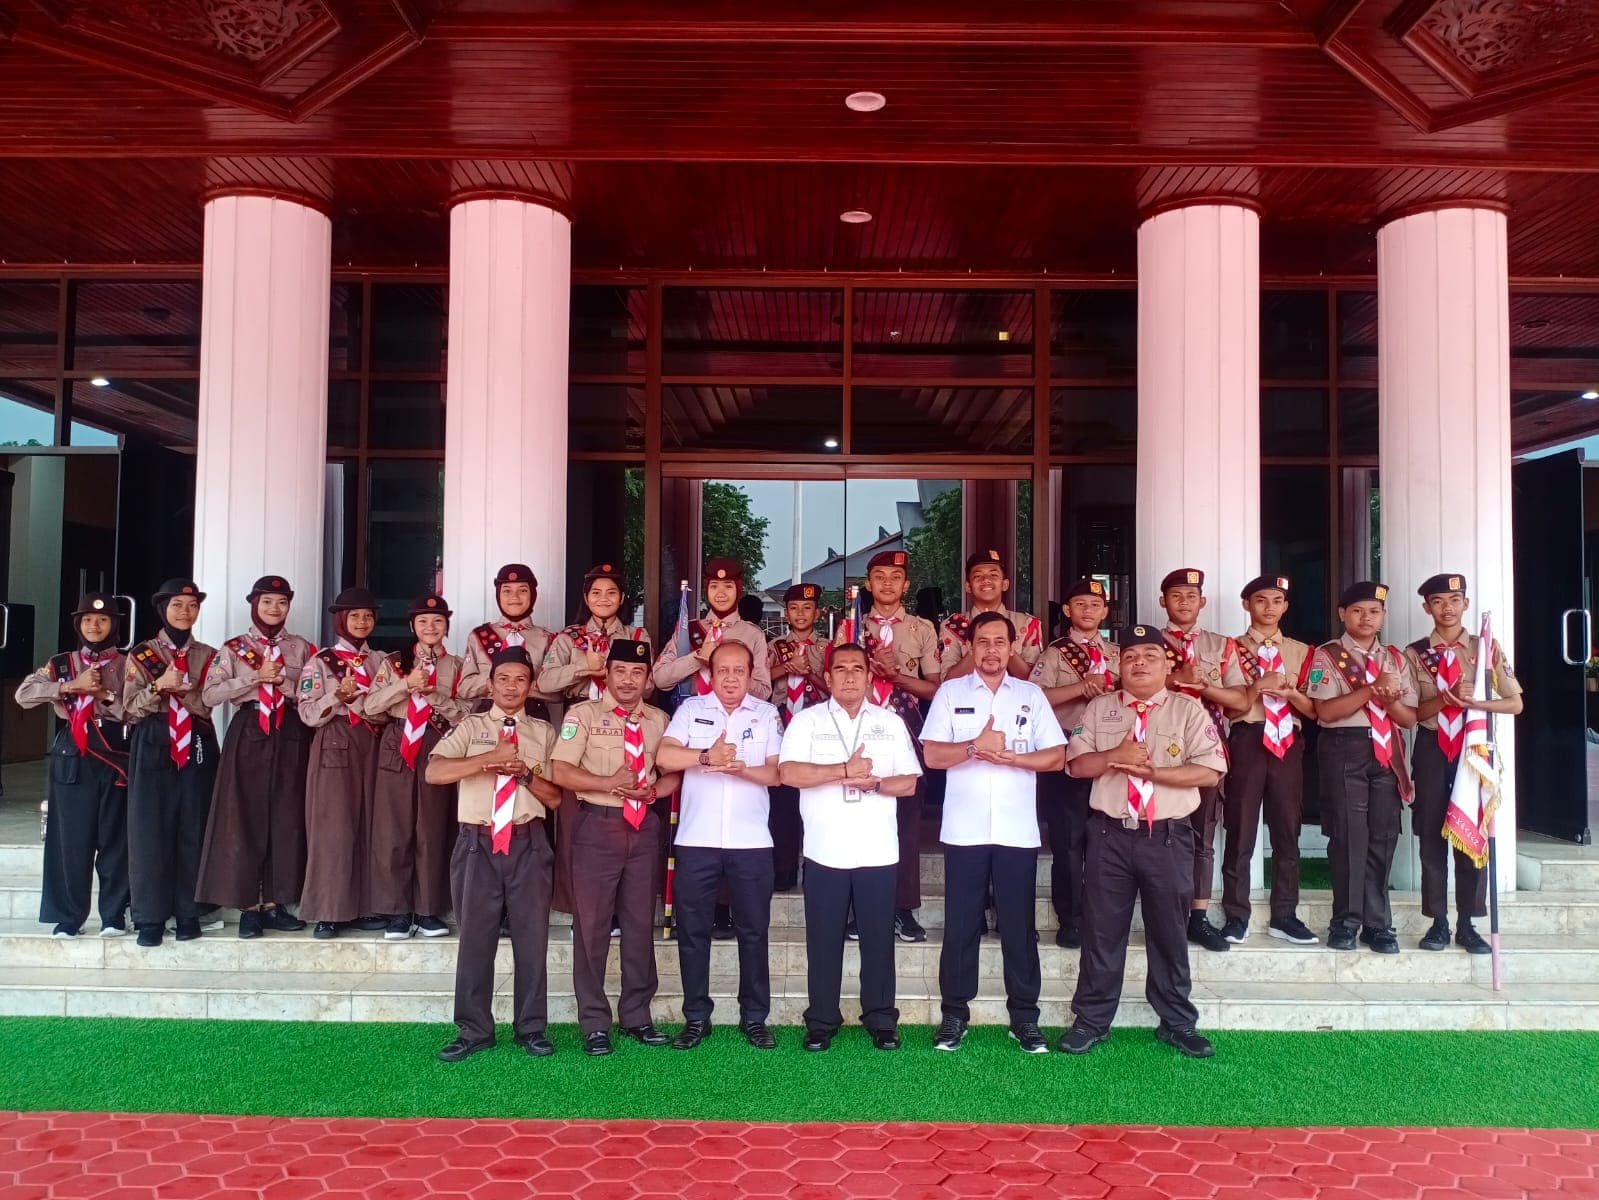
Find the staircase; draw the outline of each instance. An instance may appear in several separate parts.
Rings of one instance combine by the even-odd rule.
[[[1528,840],[1518,855],[1518,877],[1526,890],[1501,898],[1501,926],[1505,947],[1505,990],[1492,992],[1488,957],[1418,951],[1414,943],[1427,926],[1415,893],[1394,893],[1393,906],[1403,952],[1397,957],[1287,945],[1265,935],[1266,906],[1257,903],[1251,938],[1221,955],[1191,948],[1193,994],[1205,1029],[1599,1029],[1599,855],[1591,848]],[[95,918],[77,940],[54,939],[38,921],[40,845],[0,845],[0,1014],[447,1022],[451,1018],[455,937],[388,942],[379,934],[349,933],[325,943],[303,934],[271,934],[246,943],[235,936],[236,913],[228,912],[228,928],[193,942],[141,950],[131,938],[100,939]],[[939,1017],[937,974],[944,905],[942,858],[936,851],[922,855],[924,944],[896,945],[901,1020],[935,1024]],[[798,1024],[806,1004],[803,900],[797,891],[773,898],[771,956],[774,1024]],[[1053,945],[1054,915],[1048,900],[1048,855],[1039,864],[1036,916],[1041,933],[1043,1024],[1068,1024],[1079,954]],[[569,918],[556,913],[549,949],[551,1019],[574,1021]],[[981,950],[981,987],[972,1014],[980,1022],[1006,1021],[998,940],[990,936]],[[713,943],[712,989],[720,1022],[736,1021],[736,945]],[[682,1019],[675,944],[661,941],[656,947],[661,986],[653,1011],[665,1023]],[[1120,1023],[1154,1024],[1143,996],[1142,934],[1134,933]],[[1319,934],[1329,920],[1330,893],[1309,892],[1299,914]],[[509,1019],[511,952],[503,945],[498,964],[497,1017]],[[858,948],[845,949],[846,976],[858,975]]]

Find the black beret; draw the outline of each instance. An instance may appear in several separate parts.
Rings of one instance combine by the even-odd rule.
[[[785,591],[783,599],[785,604],[797,601],[819,601],[821,593],[819,585],[812,583],[800,583],[790,587]]]
[[[1155,645],[1165,648],[1167,644],[1162,631],[1156,626],[1136,624],[1125,627],[1117,632],[1115,640],[1119,648],[1125,649],[1140,645]]]
[[[508,563],[501,567],[494,577],[493,583],[496,588],[508,583],[525,583],[536,589],[538,585],[536,577],[531,569],[523,563]]]
[[[651,660],[650,644],[642,640],[622,639],[612,639],[605,662],[642,663],[648,666]]]
[[[328,608],[329,614],[360,609],[369,609],[376,613],[378,606],[378,600],[370,590],[360,587],[353,587],[342,590]]]
[[[1161,592],[1180,587],[1192,587],[1203,588],[1205,575],[1203,571],[1195,568],[1180,568],[1169,573],[1162,579],[1160,587]]]
[[[867,567],[868,572],[875,567],[890,567],[908,570],[908,554],[902,550],[883,550],[874,555],[869,561]]]
[[[167,601],[176,596],[186,596],[194,598],[198,602],[204,602],[206,595],[192,579],[174,578],[166,581],[156,590],[152,598],[152,605],[159,611],[163,610]]]
[[[533,670],[532,660],[524,646],[503,646],[490,656],[490,677],[500,665],[512,664],[526,667],[531,674]]]
[[[1269,576],[1263,575],[1257,577],[1244,586],[1240,594],[1241,600],[1247,600],[1257,592],[1275,589],[1288,594],[1290,582],[1287,576]]]
[[[1428,578],[1417,589],[1418,595],[1425,599],[1433,595],[1457,592],[1464,593],[1468,590],[1466,578],[1460,574],[1440,573]]]
[[[280,594],[292,600],[294,593],[286,580],[280,576],[270,575],[259,578],[252,586],[246,600],[253,602],[260,594]]]
[[[444,598],[434,593],[425,593],[411,601],[407,609],[406,616],[408,620],[420,615],[441,615],[446,618],[450,618],[453,614]]]
[[[704,580],[708,583],[714,581],[732,581],[742,584],[744,580],[743,566],[735,558],[718,556],[711,558],[704,565]]]
[[[1005,568],[1001,553],[996,549],[988,549],[975,552],[966,558],[965,570],[968,574],[975,567],[986,565],[992,565],[999,566],[1004,573]]]
[[[1386,602],[1388,591],[1387,586],[1379,582],[1367,580],[1357,582],[1348,586],[1339,597],[1337,608],[1344,608],[1357,603],[1368,601]]]
[[[1065,603],[1076,597],[1089,596],[1108,601],[1107,591],[1102,581],[1089,577],[1085,577],[1076,581],[1066,593]]]

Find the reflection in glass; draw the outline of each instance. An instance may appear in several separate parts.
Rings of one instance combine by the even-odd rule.
[[[827,453],[826,440],[838,438],[842,412],[842,389],[826,386],[665,385],[662,389],[662,445],[667,450],[709,449],[764,450],[803,454]]]
[[[1136,465],[1073,465],[1053,469],[1052,475],[1059,471],[1061,501],[1060,542],[1061,595],[1073,581],[1086,576],[1100,576],[1110,587],[1110,611],[1106,624],[1113,630],[1140,620],[1153,620],[1159,615],[1133,611],[1134,594]],[[1058,630],[1062,621],[1060,595],[1050,597],[1050,629]]]
[[[1322,465],[1262,467],[1261,541],[1262,571],[1267,574],[1281,574],[1290,578],[1290,610],[1282,623],[1286,634],[1315,646],[1333,637],[1329,599],[1332,588],[1328,575],[1332,558],[1328,469]]]
[[[55,443],[55,405],[54,382],[47,380],[40,381],[0,379],[0,446],[47,446]]]
[[[335,282],[331,288],[329,335],[329,371],[357,371],[361,368],[363,350],[362,289],[361,284],[350,282]]]
[[[866,290],[854,292],[854,372],[863,376],[923,378],[975,378],[1031,375],[1034,328],[1034,297],[1032,293],[973,289],[934,291]]]
[[[852,396],[852,452],[859,454],[937,453],[977,453],[992,454],[1031,453],[1032,446],[1032,392],[1030,388],[901,387],[895,388],[856,386]]]
[[[1057,378],[1096,379],[1131,379],[1137,375],[1137,294],[1133,289],[1099,290],[1060,290],[1052,295],[1051,374]]]
[[[1261,454],[1269,456],[1327,456],[1329,449],[1328,414],[1328,395],[1325,389],[1263,387],[1261,391],[1261,412],[1260,416]]]
[[[443,467],[437,460],[381,460],[369,462],[366,571],[367,585],[380,599],[379,634],[403,640],[406,634],[405,608],[413,597],[434,586],[442,555],[442,521]]]
[[[643,289],[612,286],[579,286],[572,289],[570,321],[570,373],[574,376],[598,374],[643,374],[645,367],[646,315],[646,294]]]
[[[1342,383],[1376,383],[1378,375],[1378,314],[1376,294],[1371,292],[1340,292],[1337,298],[1338,326],[1338,376]]]
[[[1291,379],[1325,379],[1328,368],[1327,292],[1318,290],[1269,291],[1262,293],[1259,338],[1261,352],[1261,377],[1268,380]]]
[[[669,376],[734,376],[761,377],[836,375],[842,372],[842,294],[841,290],[736,288],[712,289],[671,287],[662,292],[663,372]]]
[[[441,372],[445,369],[444,358],[446,315],[444,287],[439,284],[411,284],[379,283],[372,286],[372,370],[382,372]]]
[[[444,441],[444,386],[443,382],[374,380],[370,383],[369,414],[367,436],[370,447],[386,449],[442,449]]]
[[[199,281],[84,281],[73,284],[73,324],[69,362],[74,369],[169,370],[198,370],[199,360],[201,293]]]
[[[1130,456],[1136,450],[1137,432],[1137,392],[1135,388],[1071,387],[1051,389],[1051,453],[1063,456]]]
[[[96,386],[85,380],[71,381],[71,414],[74,418],[117,433],[137,435],[167,447],[194,447],[197,437],[198,383],[196,379],[139,380],[113,376],[105,386]]]
[[[566,596],[562,614],[567,622],[576,622],[583,611],[581,600],[582,577],[592,566],[607,562],[621,566],[626,584],[621,619],[628,623],[641,616],[645,585],[643,570],[644,524],[643,470],[639,466],[618,462],[577,461],[569,462],[567,480]]]
[[[606,452],[632,451],[642,453],[644,441],[644,419],[645,393],[642,387],[618,385],[572,384],[569,389],[568,420],[568,445],[572,451]]]
[[[57,366],[59,309],[58,288],[54,282],[32,282],[0,280],[0,372],[26,373],[32,371],[54,372]]]
[[[1338,433],[1340,457],[1377,457],[1379,442],[1378,417],[1378,393],[1376,389],[1344,388],[1339,391]]]

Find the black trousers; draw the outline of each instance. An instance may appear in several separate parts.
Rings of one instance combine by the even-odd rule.
[[[1097,1033],[1108,1031],[1119,1005],[1135,899],[1143,914],[1147,965],[1146,997],[1162,1023],[1175,1028],[1192,1028],[1199,1018],[1190,998],[1191,985],[1186,930],[1191,901],[1194,828],[1186,818],[1161,821],[1132,830],[1097,811],[1090,818],[1086,862],[1086,914],[1078,980],[1071,1008],[1079,1024]]]
[[[89,914],[94,877],[99,879],[98,910],[102,926],[123,926],[129,902],[127,814],[127,791],[122,774],[100,758],[81,754],[72,739],[69,726],[63,721],[51,747],[40,913],[40,922],[81,929]],[[90,728],[91,752],[99,745],[97,729]],[[120,739],[121,725],[105,736]]]
[[[711,929],[718,890],[724,881],[728,885],[739,960],[739,1022],[765,1021],[770,1013],[770,976],[768,935],[773,884],[772,856],[768,849],[730,849],[679,845],[676,849],[675,895],[680,973],[684,993],[683,1008],[685,1020],[708,1020],[713,1010],[710,989]]]
[[[492,853],[492,831],[486,827],[461,824],[451,859],[452,900],[460,931],[455,982],[454,1020],[462,1037],[474,1040],[493,1040],[495,1033],[492,1004],[502,914],[509,917],[513,955],[513,1029],[516,1037],[544,1031],[547,1023],[547,951],[554,854],[541,820],[514,828],[508,855]]]
[[[1376,761],[1368,728],[1322,728],[1318,741],[1323,831],[1328,838],[1333,897],[1332,923],[1379,929],[1390,926],[1389,875],[1400,829],[1402,804],[1394,771]]]
[[[578,800],[580,809],[572,842],[573,983],[582,1033],[608,1030],[613,1016],[605,985],[613,915],[620,923],[621,984],[617,1012],[621,1025],[634,1028],[651,1022],[651,1003],[659,987],[654,945],[655,887],[663,837],[663,824],[652,810],[646,810],[641,826],[635,830],[627,821],[620,806],[599,806]]]
[[[1041,774],[1039,778],[1040,804],[1047,828],[1051,855],[1051,901],[1061,929],[1073,929],[1081,926],[1084,898],[1084,861],[1092,780],[1079,780],[1060,771]]]
[[[164,926],[168,919],[196,920],[199,912],[195,892],[219,754],[213,730],[197,721],[191,721],[191,760],[179,770],[171,758],[165,710],[136,725],[130,740],[127,810],[129,880],[134,924]]]
[[[803,824],[800,815],[798,789],[779,785],[769,789],[770,802],[768,827],[773,839],[772,854],[776,886],[786,889],[793,887],[797,881],[803,840]]]
[[[1452,856],[1455,870],[1455,908],[1460,921],[1487,916],[1487,868],[1477,866],[1470,857],[1452,845],[1442,831],[1459,761],[1448,761],[1438,744],[1435,731],[1418,727],[1414,750],[1413,774],[1416,791],[1411,824],[1417,837],[1421,867],[1422,913],[1429,918],[1447,920],[1449,914],[1448,895],[1448,864]]]
[[[894,950],[894,897],[897,869],[894,865],[848,869],[830,868],[807,858],[804,879],[804,905],[806,929],[808,1006],[803,1016],[808,1029],[834,1034],[844,1023],[840,1006],[846,922],[852,907],[859,932],[861,1020],[868,1029],[894,1030],[898,1020]]]
[[[1034,918],[1038,849],[991,845],[962,846],[944,845],[946,910],[944,940],[938,964],[943,1015],[970,1020],[970,1003],[979,985],[979,956],[986,899],[991,886],[1001,943],[1003,974],[1011,1023],[1038,1022],[1041,973]]]
[[[1224,796],[1223,905],[1227,918],[1250,919],[1250,865],[1257,841],[1263,810],[1269,834],[1273,865],[1270,910],[1273,921],[1294,917],[1299,899],[1300,877],[1299,839],[1303,801],[1303,732],[1296,732],[1295,740],[1280,760],[1264,744],[1262,723],[1236,723],[1229,736],[1229,769]]]

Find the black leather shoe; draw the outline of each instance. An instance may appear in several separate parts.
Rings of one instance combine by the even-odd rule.
[[[1481,936],[1469,922],[1462,922],[1458,927],[1454,941],[1469,954],[1480,955],[1486,955],[1491,954],[1492,950],[1488,941]]]
[[[775,1036],[764,1022],[758,1021],[741,1022],[739,1028],[751,1047],[758,1049],[774,1049],[777,1044]]]
[[[873,1044],[876,1049],[888,1051],[898,1050],[902,1044],[897,1029],[869,1029],[869,1034]]]
[[[694,1049],[711,1034],[711,1024],[708,1019],[688,1020],[681,1031],[670,1043],[672,1048],[682,1050]]]
[[[1077,926],[1059,928],[1055,935],[1055,944],[1059,947],[1067,949],[1080,949],[1082,944],[1081,935]]]
[[[808,1052],[823,1052],[829,1049],[832,1043],[834,1034],[823,1030],[808,1030],[801,1047]]]
[[[1357,944],[1356,931],[1347,925],[1341,924],[1334,924],[1329,927],[1329,933],[1327,943],[1329,949],[1336,951],[1351,951],[1355,949]]]
[[[351,928],[365,932],[383,932],[390,926],[391,916],[383,914],[364,915],[349,923]]]
[[[514,1041],[529,1055],[535,1057],[545,1057],[551,1055],[555,1052],[555,1047],[545,1032],[541,1031],[517,1037]]]
[[[473,1041],[459,1036],[438,1051],[437,1056],[440,1061],[451,1063],[461,1061],[479,1052],[493,1048],[495,1044],[493,1039]]]
[[[177,941],[181,942],[199,939],[202,935],[202,927],[200,921],[196,919],[179,920],[176,925],[175,936]]]
[[[240,920],[238,930],[238,937],[247,940],[261,937],[263,933],[263,925],[262,914],[255,910],[243,910],[240,914]]]
[[[960,1049],[967,1031],[968,1023],[957,1016],[945,1015],[935,1034],[933,1046],[936,1050],[947,1051],[955,1051]]]
[[[608,1033],[604,1030],[597,1030],[585,1035],[583,1041],[583,1052],[590,1056],[602,1056],[611,1054],[613,1049],[611,1040]]]
[[[670,1039],[650,1022],[643,1025],[631,1027],[619,1025],[618,1029],[625,1036],[645,1046],[656,1047],[668,1045]]]
[[[1080,1024],[1074,1024],[1062,1034],[1058,1044],[1060,1051],[1073,1055],[1083,1055],[1088,1053],[1096,1046],[1108,1040],[1108,1032],[1096,1032]]]
[[[137,927],[137,933],[136,944],[141,947],[149,948],[158,947],[162,944],[165,930],[163,925],[157,924],[145,924]]]
[[[1210,1041],[1191,1028],[1176,1028],[1161,1024],[1155,1029],[1157,1039],[1175,1048],[1187,1057],[1196,1058],[1208,1058],[1214,1054],[1214,1048]]]
[[[710,937],[714,940],[723,941],[732,939],[737,935],[732,919],[730,907],[723,905],[716,905],[714,910],[713,921]]]
[[[785,874],[774,879],[774,891],[779,893],[794,891],[798,886],[798,874],[793,875]]]
[[[1024,1052],[1032,1054],[1043,1054],[1048,1052],[1047,1042],[1036,1023],[1028,1022],[1019,1022],[1012,1025],[1009,1031],[1010,1038],[1016,1041]]]
[[[313,931],[313,938],[320,940],[325,940],[334,938],[338,936],[340,928],[338,923],[329,921],[317,921]]]
[[[1376,953],[1387,955],[1398,954],[1400,950],[1395,934],[1392,930],[1384,928],[1364,928],[1360,935],[1360,941]]]
[[[258,914],[260,923],[264,928],[282,932],[298,932],[306,929],[306,922],[292,915],[280,905],[275,905],[266,909]]]
[[[1432,925],[1419,941],[1418,945],[1422,950],[1441,951],[1447,948],[1450,942],[1451,931],[1447,921],[1440,919],[1435,919]]]
[[[1209,951],[1216,952],[1225,952],[1230,948],[1228,942],[1220,930],[1211,923],[1203,910],[1191,910],[1187,928],[1187,940],[1191,943],[1196,944]]]

